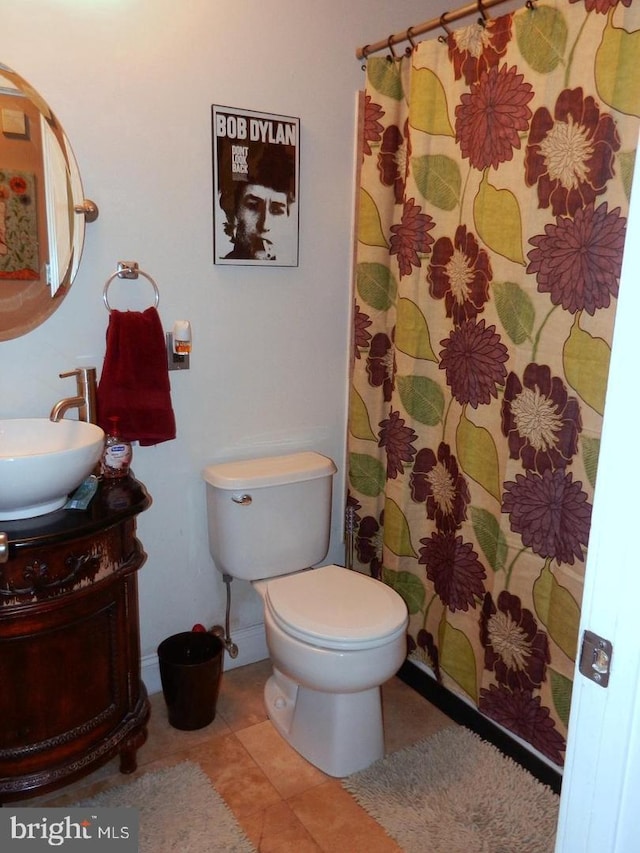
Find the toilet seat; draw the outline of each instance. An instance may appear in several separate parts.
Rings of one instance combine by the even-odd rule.
[[[265,605],[276,624],[288,634],[304,642],[330,649],[347,651],[374,648],[392,641],[407,629],[407,608],[402,598],[389,586],[363,574],[333,565],[268,580],[264,592]]]

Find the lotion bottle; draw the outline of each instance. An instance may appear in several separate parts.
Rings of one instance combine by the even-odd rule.
[[[119,432],[119,419],[116,415],[108,418],[110,426],[105,440],[105,444],[101,462],[101,469],[103,477],[109,479],[118,479],[128,476],[132,457],[132,447],[130,442],[121,438]]]

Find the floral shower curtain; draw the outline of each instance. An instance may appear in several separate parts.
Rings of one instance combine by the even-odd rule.
[[[349,504],[354,521],[355,567],[382,579],[402,594],[410,610],[409,657],[490,718],[516,734],[558,766],[563,763],[585,565],[609,360],[640,111],[640,17],[637,0],[561,0],[534,5],[427,40],[401,59],[371,57],[367,61],[355,293],[353,370],[349,428]]]

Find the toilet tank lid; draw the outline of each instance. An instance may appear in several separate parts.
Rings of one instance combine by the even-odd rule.
[[[219,489],[233,490],[262,487],[300,482],[333,475],[337,469],[332,460],[314,451],[307,451],[291,454],[242,460],[209,465],[203,470],[203,477],[206,482]]]

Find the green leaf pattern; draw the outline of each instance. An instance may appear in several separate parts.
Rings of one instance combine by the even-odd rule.
[[[521,214],[518,200],[515,194],[508,188],[498,188],[490,183],[484,175],[474,200],[474,221],[478,234],[490,249],[517,264],[523,264]]]
[[[454,210],[460,202],[461,176],[459,165],[451,158],[440,155],[425,155],[413,159],[412,164],[413,175],[417,188],[424,199],[435,207],[447,211]]]
[[[500,519],[482,507],[471,507],[471,519],[476,538],[484,556],[487,565],[496,572],[504,569],[508,550],[507,542],[503,531],[500,526]]]
[[[496,309],[501,323],[512,342],[517,345],[523,344],[527,341],[532,340],[535,317],[535,308],[532,298],[519,284],[512,282],[493,282],[493,288]]]

